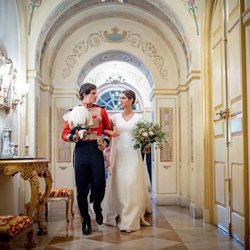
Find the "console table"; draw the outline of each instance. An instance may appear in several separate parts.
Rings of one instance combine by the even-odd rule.
[[[49,161],[45,159],[41,158],[15,158],[11,159],[0,159],[0,174],[4,174],[7,175],[12,176],[20,172],[22,178],[29,181],[31,189],[31,198],[29,202],[25,204],[26,210],[26,214],[31,217],[33,217],[33,220],[38,223],[38,235],[47,234],[47,230],[46,226],[42,224],[41,219],[41,213],[44,206],[50,194],[51,190],[52,182],[51,173],[48,167]],[[43,178],[45,182],[45,192],[39,196],[40,189],[39,178]]]

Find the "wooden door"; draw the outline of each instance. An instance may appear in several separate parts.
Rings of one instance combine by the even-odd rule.
[[[211,38],[211,55],[212,81],[213,125],[214,137],[213,135],[214,162],[213,166],[214,180],[214,223],[219,227],[231,235],[240,242],[244,242],[245,223],[244,204],[244,169],[243,150],[242,103],[241,55],[240,24],[240,13],[239,2],[235,0],[217,0],[215,4],[213,15]]]

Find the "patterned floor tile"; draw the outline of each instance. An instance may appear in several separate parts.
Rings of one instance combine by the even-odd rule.
[[[93,240],[106,242],[110,243],[117,244],[125,242],[142,238],[141,236],[138,236],[131,233],[119,232],[119,231],[117,232],[106,234],[90,237],[87,239]]]
[[[181,238],[177,235],[175,231],[169,231],[167,232],[155,235],[154,238],[159,238],[173,241],[182,242]]]
[[[97,225],[94,215],[92,215],[92,234],[86,236],[82,234],[81,225],[81,220],[79,212],[76,212],[74,218],[70,218],[70,222],[66,223],[64,214],[65,210],[64,204],[56,203],[50,205],[50,209],[48,221],[44,223],[47,226],[48,234],[41,236],[35,235],[35,240],[37,244],[35,250],[80,250],[84,249],[96,250],[100,249],[105,250],[179,250],[187,250],[208,249],[215,250],[224,249],[243,250],[243,247],[213,225],[203,223],[201,219],[193,219],[188,210],[188,209],[172,206],[153,206],[153,213],[146,216],[146,220],[152,225],[148,226],[142,226],[140,230],[130,233],[122,232],[116,227],[104,225]],[[13,249],[18,250],[24,249],[25,237],[14,243]],[[75,206],[75,211],[79,210]]]

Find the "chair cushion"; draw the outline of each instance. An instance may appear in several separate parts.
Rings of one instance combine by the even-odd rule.
[[[0,240],[7,240],[12,238],[18,234],[20,232],[28,227],[33,224],[33,219],[28,216],[9,215],[5,215],[7,216],[0,216]]]
[[[68,196],[72,195],[72,191],[74,190],[67,188],[53,188],[55,189],[51,189],[50,197],[70,197]]]

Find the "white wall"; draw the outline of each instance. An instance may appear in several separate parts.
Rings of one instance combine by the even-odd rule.
[[[0,33],[0,50],[2,50],[8,58],[10,58],[13,62],[14,67],[18,67],[19,63],[19,57],[20,53],[19,40],[18,18],[16,1],[14,0],[4,1],[6,0],[0,0],[0,28],[1,32]],[[12,123],[13,115],[11,111],[8,115],[4,109],[0,109],[0,133],[2,136],[2,131],[4,127],[12,127]],[[2,148],[2,139],[0,143],[0,148]]]
[[[16,0],[0,0],[0,49],[4,52],[6,56],[12,60],[15,68],[19,68],[20,62],[20,43],[19,24],[19,20]],[[0,214],[19,213],[19,207],[18,186],[19,180],[18,176],[12,177],[0,175],[0,199],[5,198],[5,202],[1,202],[0,210]],[[8,114],[4,109],[0,109],[0,132],[1,138],[0,142],[1,156],[2,150],[2,132],[4,127],[9,127],[13,130],[17,129],[17,114],[11,110]],[[10,193],[13,199],[6,199],[6,197],[10,197]]]

